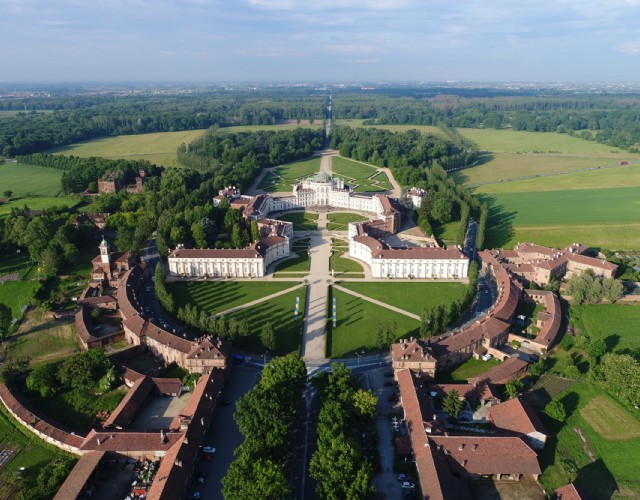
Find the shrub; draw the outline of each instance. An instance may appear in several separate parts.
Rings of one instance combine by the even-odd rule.
[[[564,406],[559,400],[553,400],[545,406],[545,413],[551,418],[560,422],[564,422],[566,418],[566,411]]]

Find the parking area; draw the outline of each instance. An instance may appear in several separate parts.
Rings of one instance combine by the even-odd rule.
[[[208,474],[204,485],[194,486],[193,490],[201,492],[201,499],[222,500],[222,485],[221,481],[234,457],[234,451],[242,443],[243,439],[233,418],[235,410],[235,402],[253,387],[258,379],[261,369],[253,366],[242,365],[233,367],[230,379],[221,396],[221,401],[229,401],[229,405],[219,404],[210,429],[205,438],[203,445],[216,447],[216,451],[211,460],[202,460],[196,471],[202,471]]]

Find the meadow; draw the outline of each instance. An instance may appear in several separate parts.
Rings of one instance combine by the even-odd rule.
[[[571,306],[571,316],[591,339],[600,338],[606,341],[608,351],[619,353],[630,353],[636,356],[640,356],[640,305],[620,304],[597,304],[593,305]]]
[[[387,282],[373,282],[369,283],[351,282],[340,283],[343,287],[366,296],[383,302],[415,314],[420,315],[423,310],[434,308],[441,304],[448,305],[464,296],[466,289],[466,285],[459,283],[399,282],[391,281]]]
[[[596,385],[585,382],[578,382],[556,397],[564,404],[568,418],[562,423],[549,418],[537,408],[550,437],[540,455],[540,462],[543,473],[540,479],[542,485],[548,492],[567,483],[571,479],[562,464],[573,463],[577,469],[576,485],[586,489],[595,498],[611,498],[614,494],[619,497],[636,498],[640,493],[637,466],[640,460],[640,420],[632,410],[621,405]],[[588,458],[587,449],[593,453],[595,460]],[[586,443],[581,440],[578,431],[584,436]],[[624,435],[624,439],[617,438]]]
[[[426,133],[443,135],[443,133],[437,126],[415,125],[363,125],[363,119],[338,119],[333,121],[334,124],[340,126],[347,126],[355,128],[377,128],[387,130],[394,132],[405,132],[409,130],[418,130],[423,133]]]
[[[338,156],[332,157],[332,169],[333,175],[343,178],[348,183],[357,185],[354,192],[381,192],[391,190],[392,186],[385,172],[377,172],[376,167],[356,161]]]
[[[291,192],[294,185],[304,178],[318,172],[320,168],[320,157],[315,157],[308,159],[295,162],[276,167],[266,174],[258,186],[258,189],[268,192]]]
[[[41,285],[39,281],[29,280],[24,281],[16,281],[0,283],[0,303],[3,303],[8,306],[11,310],[14,318],[20,318],[22,315],[21,311],[22,307],[28,304],[38,291]]]
[[[125,135],[95,139],[73,144],[48,151],[50,153],[88,157],[93,156],[114,159],[134,159],[147,160],[151,163],[171,167],[179,166],[177,159],[177,148],[183,143],[188,144],[202,135],[206,130],[190,130],[192,131],[169,132],[131,135]]]
[[[510,248],[518,242],[531,241],[544,245],[563,247],[574,242],[581,242],[591,246],[619,250],[640,249],[640,187],[618,187],[598,189],[579,189],[506,193],[483,195],[482,199],[489,202],[491,207],[490,223],[485,242],[487,248]]]
[[[196,306],[211,314],[216,314],[235,307],[273,294],[290,288],[296,284],[285,282],[265,282],[255,283],[251,281],[194,281],[186,282],[167,282],[167,288],[173,296],[177,307],[184,307],[187,303]]]
[[[388,321],[395,321],[397,329],[396,340],[404,337],[417,336],[419,328],[419,322],[402,314],[396,313],[390,310],[385,310],[383,316],[380,315],[380,306],[337,290],[331,289],[328,302],[328,309],[330,309],[332,302],[332,297],[336,297],[337,313],[337,324],[334,329],[332,325],[330,311],[328,311],[326,348],[328,357],[340,357],[363,351],[375,350],[377,322],[382,322],[385,326]],[[348,283],[341,283],[342,287]]]
[[[0,197],[5,190],[13,191],[12,198],[20,198],[40,196],[45,197],[56,197],[61,191],[61,183],[62,171],[56,169],[6,162],[0,164],[0,184],[1,188]]]

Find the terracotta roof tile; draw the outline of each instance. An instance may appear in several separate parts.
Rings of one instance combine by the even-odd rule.
[[[539,418],[527,402],[518,397],[496,405],[492,405],[489,409],[489,418],[497,428],[515,432],[525,435],[535,432],[539,432],[547,436],[547,432]]]

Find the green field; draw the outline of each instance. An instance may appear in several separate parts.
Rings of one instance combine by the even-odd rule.
[[[312,158],[291,163],[276,167],[268,172],[257,187],[266,192],[291,192],[294,185],[304,178],[317,173],[320,168],[320,157]]]
[[[349,159],[337,156],[332,157],[332,169],[333,175],[343,178],[347,183],[356,184],[355,192],[380,192],[392,189],[392,186],[384,172],[377,173],[376,167]]]
[[[327,230],[334,231],[346,231],[348,228],[348,223],[353,222],[358,222],[368,220],[368,218],[361,215],[352,213],[337,212],[327,214]]]
[[[637,498],[640,494],[637,465],[640,461],[640,437],[630,434],[621,440],[610,439],[618,433],[626,433],[639,429],[640,421],[636,412],[621,405],[595,385],[579,381],[557,397],[567,409],[567,421],[560,423],[540,414],[550,436],[540,456],[540,462],[543,473],[540,479],[542,485],[548,492],[567,483],[570,478],[562,467],[562,461],[574,462],[578,470],[576,484],[586,489],[595,498],[609,498],[614,497]],[[586,445],[592,451],[596,458],[592,463],[585,450]],[[588,444],[582,442],[577,432],[582,432]],[[596,417],[606,415],[602,422]],[[589,421],[596,423],[596,428],[592,427]]]
[[[205,130],[190,130],[192,131],[168,132],[131,135],[124,135],[90,140],[51,150],[50,153],[87,157],[94,156],[115,159],[143,159],[155,164],[163,165],[169,167],[178,166],[177,157],[177,148],[183,143],[188,144],[203,134]]]
[[[47,197],[56,197],[61,191],[61,183],[62,171],[56,169],[40,167],[15,163],[0,163],[0,197],[5,190],[13,190],[12,198]]]
[[[454,301],[462,298],[466,290],[466,285],[459,283],[397,282],[384,282],[360,283],[345,282],[340,284],[345,288],[402,309],[415,314],[421,314],[423,310],[432,308],[442,304],[450,304]]]
[[[485,246],[489,248],[511,247],[518,242],[531,241],[544,245],[563,247],[574,242],[581,242],[591,246],[599,246],[611,249],[623,250],[640,248],[640,187],[620,187],[597,189],[581,189],[508,193],[500,193],[483,196],[484,200],[489,201],[491,206],[491,218]]]
[[[317,129],[323,126],[323,120],[316,120],[312,125],[306,120],[301,120],[299,126],[295,120],[287,120],[282,122],[271,125],[247,125],[224,127],[219,128],[219,131],[232,133],[245,132],[252,132],[266,130],[288,130],[298,128],[308,128]]]
[[[196,281],[192,282],[167,282],[167,288],[172,294],[175,300],[176,307],[183,307],[187,304],[195,305],[210,314],[216,314],[229,309],[273,294],[291,288],[294,284],[286,282],[264,282],[242,281]]]
[[[591,339],[601,338],[606,342],[608,351],[620,353],[630,353],[637,357],[640,356],[640,305],[610,304],[571,306],[571,317],[577,319],[577,323]]]
[[[0,204],[0,216],[10,214],[13,208],[23,209],[26,205],[29,209],[36,210],[42,210],[49,209],[53,207],[59,207],[66,206],[70,208],[78,204],[81,200],[81,198],[77,196],[61,196],[59,197],[28,197],[20,198],[4,204]]]
[[[381,320],[385,326],[388,321],[395,321],[397,326],[397,339],[417,335],[419,327],[419,321],[390,310],[385,310],[383,315],[380,314],[380,307],[375,304],[369,302],[337,290],[333,289],[332,296],[336,298],[337,312],[337,326],[333,328],[329,316],[328,320],[327,357],[339,357],[353,354],[356,351],[375,350],[376,325]]]
[[[292,352],[299,352],[301,343],[303,322],[306,298],[306,288],[303,287],[262,303],[255,307],[246,308],[229,315],[228,319],[232,317],[239,321],[246,318],[249,322],[251,335],[244,337],[240,337],[234,341],[234,345],[242,349],[246,349],[258,353],[264,353],[266,349],[260,340],[260,333],[265,323],[270,322],[273,327],[276,338],[276,352],[271,354],[283,355]],[[298,319],[294,321],[294,315],[296,296],[300,299]],[[268,284],[263,282],[254,284],[257,288]],[[291,288],[292,283],[278,283]],[[274,282],[267,285],[272,285],[278,282]]]
[[[32,265],[32,264],[29,258],[23,254],[9,253],[10,254],[0,253],[0,277],[16,273],[21,277],[28,272]]]
[[[294,231],[313,231],[317,229],[318,214],[316,213],[304,211],[306,212],[287,212],[277,216],[278,220],[288,221],[293,223]]]
[[[277,264],[274,272],[283,273],[281,272],[290,273],[300,273],[298,277],[301,277],[308,273],[310,264],[309,252],[306,250],[295,251],[299,256],[285,260]],[[279,278],[284,276],[278,275]]]
[[[359,263],[345,257],[348,257],[348,249],[344,250],[340,248],[335,248],[332,252],[329,263],[329,269],[334,272],[335,276],[339,276],[345,273],[364,273],[363,266]],[[351,276],[348,275],[343,275],[347,278]]]
[[[0,303],[3,303],[11,308],[14,318],[21,318],[21,308],[29,303],[41,286],[40,281],[28,280],[26,281],[17,281],[0,283]]]
[[[476,360],[473,357],[449,371],[437,371],[436,378],[437,383],[467,383],[467,378],[475,377],[484,373],[500,364],[500,362],[494,358],[488,361]]]

